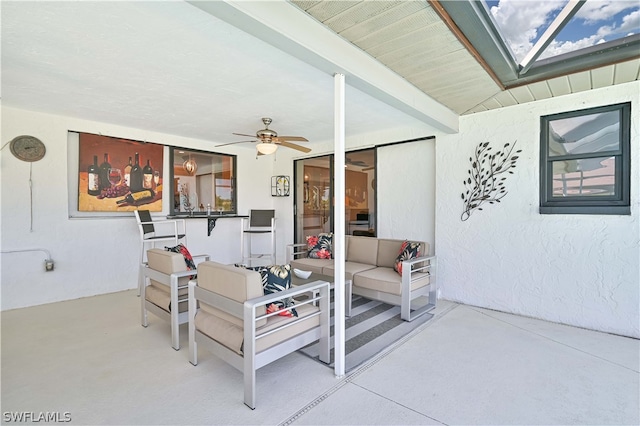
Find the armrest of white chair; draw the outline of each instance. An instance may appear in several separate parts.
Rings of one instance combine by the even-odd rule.
[[[165,226],[169,224],[173,224],[173,229],[174,235],[178,235],[179,233],[186,234],[186,223],[185,219],[168,219],[164,220],[161,220],[145,222],[141,222],[142,225],[146,224],[157,225],[161,225]],[[179,227],[179,223],[181,226],[181,233]]]
[[[166,285],[170,285],[172,278],[178,279],[184,277],[188,277],[194,275],[198,272],[195,270],[190,270],[175,272],[169,275],[153,269],[148,267],[143,268],[143,272],[144,276]],[[186,287],[186,285],[179,287],[182,288]]]
[[[411,321],[421,315],[435,308],[437,301],[437,289],[436,272],[437,260],[436,256],[423,256],[407,260],[402,262],[402,284],[401,295],[402,301],[401,308],[403,311],[401,317],[406,320]],[[411,295],[411,288],[413,283],[422,280],[428,280],[429,292],[429,303],[413,312],[410,311]]]
[[[211,260],[210,259],[210,255],[206,254],[200,254],[196,255],[192,255],[193,260],[196,265],[202,262]]]
[[[300,257],[306,257],[307,253],[307,244],[303,243],[296,243],[287,245],[287,262],[289,262]]]

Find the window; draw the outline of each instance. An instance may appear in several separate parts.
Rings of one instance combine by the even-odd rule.
[[[541,145],[540,202],[540,213],[555,214],[630,214],[630,103],[626,103],[546,116],[541,117]]]
[[[170,214],[175,215],[191,213],[196,214],[206,214],[208,204],[212,211],[230,214],[237,214],[237,195],[235,185],[236,171],[236,156],[172,147],[170,151],[170,158],[171,166],[170,177],[173,184],[173,202],[171,206]]]

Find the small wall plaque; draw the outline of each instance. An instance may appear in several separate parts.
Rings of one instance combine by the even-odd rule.
[[[279,197],[288,196],[290,195],[290,180],[289,176],[284,176],[272,176],[271,181],[271,195]]]

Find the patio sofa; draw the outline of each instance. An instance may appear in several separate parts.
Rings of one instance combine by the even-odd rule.
[[[437,296],[436,273],[436,256],[427,256],[430,246],[424,242],[418,242],[420,256],[401,261],[400,273],[394,269],[405,240],[387,239],[347,235],[345,243],[346,252],[345,279],[352,280],[352,292],[363,297],[401,307],[401,318],[406,321],[411,321],[435,308]],[[333,258],[310,258],[308,244],[291,244],[287,246],[288,262],[291,267],[333,277],[335,269]],[[411,302],[422,296],[428,296],[428,303],[412,309]]]

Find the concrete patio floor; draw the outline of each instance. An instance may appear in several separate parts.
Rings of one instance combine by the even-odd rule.
[[[427,424],[438,425],[587,425],[640,425],[640,341],[440,300],[433,319],[407,338],[345,377],[337,378],[330,369],[296,352],[257,371],[257,409],[251,410],[242,403],[242,373],[201,349],[198,367],[187,362],[187,327],[181,326],[181,351],[171,349],[169,324],[151,315],[148,329],[142,328],[139,319],[139,301],[135,290],[2,312],[2,381],[2,423],[8,423],[11,415],[67,412],[72,424],[193,424],[390,425]]]

